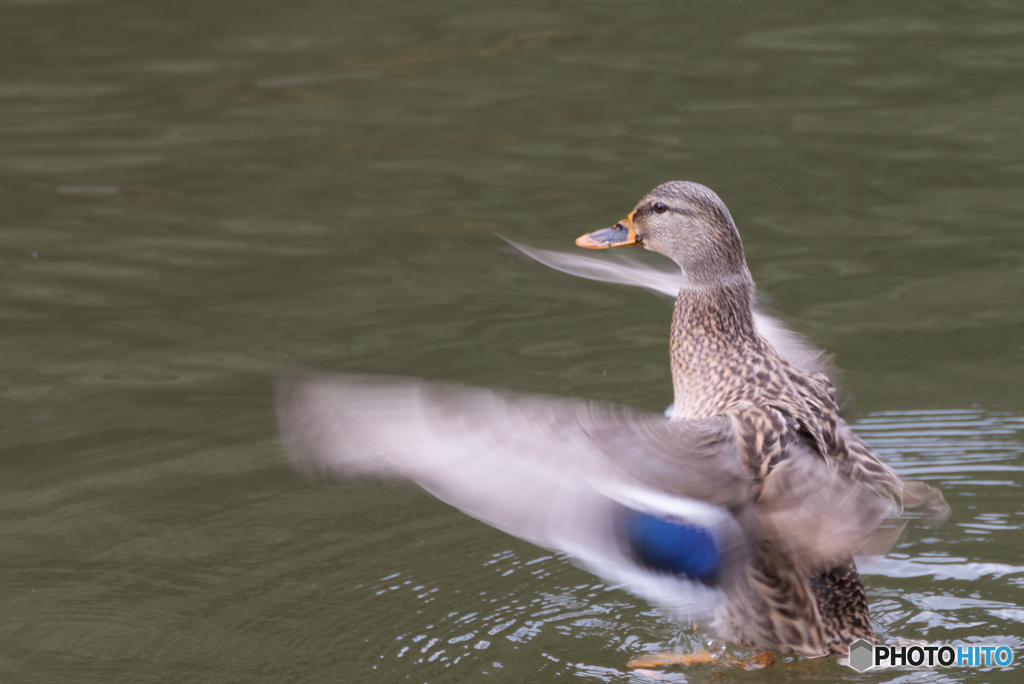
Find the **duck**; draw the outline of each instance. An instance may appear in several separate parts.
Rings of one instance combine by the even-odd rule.
[[[671,260],[671,271],[627,260],[603,260],[512,244],[541,263],[578,276],[638,286],[675,297],[670,332],[670,359],[674,401],[664,415],[606,403],[392,377],[288,373],[275,382],[279,434],[292,465],[306,474],[411,483],[478,520],[542,548],[560,552],[613,586],[632,592],[685,621],[704,616],[718,639],[766,653],[843,657],[857,639],[879,644],[854,556],[884,553],[903,530],[905,507],[921,507],[936,521],[949,514],[941,492],[923,483],[905,480],[869,448],[843,418],[831,358],[760,309],[738,229],[724,202],[711,189],[694,182],[672,180],[645,194],[622,221],[578,237],[575,245],[592,251],[640,245]],[[703,660],[648,661],[659,665]]]

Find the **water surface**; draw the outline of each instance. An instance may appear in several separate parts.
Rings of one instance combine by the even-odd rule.
[[[276,369],[300,366],[330,371],[392,373],[619,402],[658,411],[671,401],[667,364],[668,302],[635,290],[574,279],[517,258],[493,232],[547,248],[570,249],[576,235],[615,222],[650,188],[670,178],[700,181],[720,192],[738,222],[758,289],[789,322],[838,357],[859,430],[899,470],[942,487],[955,512],[938,530],[914,525],[890,557],[865,567],[873,615],[885,635],[939,641],[990,639],[1024,649],[1021,469],[1024,465],[1024,311],[1021,286],[1024,249],[1024,11],[1014,3],[717,3],[523,2],[498,6],[456,2],[137,3],[105,2],[5,3],[0,10],[0,202],[1,514],[5,529],[0,575],[0,668],[5,682],[475,681],[479,679],[645,681],[624,668],[628,658],[654,648],[698,648],[705,639],[555,557],[492,531],[413,490],[308,483],[290,471],[275,440],[270,381]],[[1014,682],[1017,673],[960,670],[858,674],[834,663],[794,663],[759,673],[726,672],[728,680]],[[718,671],[699,667],[670,677],[709,682]]]

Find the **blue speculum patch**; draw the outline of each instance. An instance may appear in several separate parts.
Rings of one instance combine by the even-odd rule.
[[[650,569],[682,576],[700,581],[705,584],[717,583],[720,571],[721,557],[713,536],[708,528],[692,524],[674,522],[641,512],[629,510],[625,518],[625,529],[630,547],[637,559]]]

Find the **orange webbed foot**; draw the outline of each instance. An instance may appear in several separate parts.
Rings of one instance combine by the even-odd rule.
[[[691,666],[696,664],[711,663],[718,659],[717,655],[704,651],[700,651],[693,653],[669,653],[647,654],[630,660],[626,666],[632,669],[665,667],[675,665]]]
[[[643,669],[666,667],[676,665],[689,666],[701,664],[716,663],[724,666],[741,668],[749,670],[756,670],[765,668],[774,664],[774,656],[768,652],[759,652],[747,658],[739,659],[725,655],[721,656],[704,651],[699,651],[692,653],[666,653],[648,654],[637,657],[628,662],[627,666],[632,669],[645,668]]]

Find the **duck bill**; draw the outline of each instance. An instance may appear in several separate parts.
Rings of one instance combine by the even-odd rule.
[[[577,246],[590,249],[605,249],[611,247],[628,246],[642,243],[640,239],[636,234],[633,225],[633,218],[636,212],[634,211],[613,226],[582,235],[576,241]]]

